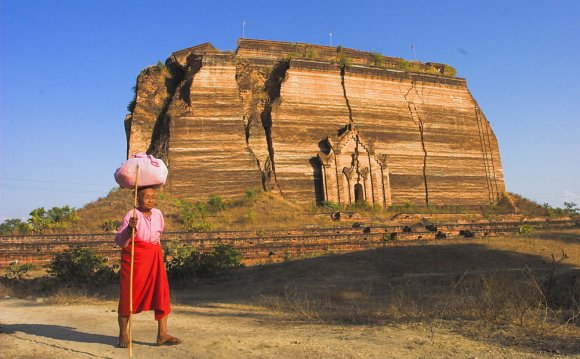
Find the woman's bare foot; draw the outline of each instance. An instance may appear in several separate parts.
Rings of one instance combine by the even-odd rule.
[[[174,345],[179,344],[183,341],[181,339],[168,335],[164,335],[162,336],[158,336],[157,339],[157,345]]]
[[[129,343],[129,340],[127,335],[119,335],[118,347],[121,348],[127,348]]]

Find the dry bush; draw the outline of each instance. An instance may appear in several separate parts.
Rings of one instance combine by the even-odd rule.
[[[291,286],[285,287],[283,292],[261,297],[260,304],[274,310],[285,319],[349,325],[412,322],[428,323],[434,332],[438,327],[448,327],[449,323],[472,323],[471,328],[465,333],[480,337],[480,330],[493,331],[497,328],[511,328],[514,336],[541,341],[549,336],[552,341],[558,341],[560,346],[574,346],[574,339],[580,335],[579,323],[580,309],[578,305],[578,285],[555,291],[566,297],[559,302],[567,305],[554,306],[546,295],[546,275],[536,276],[528,267],[523,269],[490,273],[465,273],[461,275],[430,275],[404,276],[397,280],[386,283],[362,282],[358,289],[338,290],[323,293]]]
[[[491,322],[520,321],[524,312],[545,315],[545,300],[538,284],[525,270],[517,272],[500,272],[492,274],[466,274],[461,277],[438,275],[405,276],[398,280],[387,283],[377,283],[369,282],[361,285],[359,289],[322,293],[313,293],[294,287],[287,287],[276,299],[276,304],[281,311],[301,315],[306,319],[318,318],[325,322],[362,324],[389,321],[412,321],[448,319],[483,320]]]

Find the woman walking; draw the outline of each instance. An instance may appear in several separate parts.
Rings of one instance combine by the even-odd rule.
[[[158,323],[158,332],[156,341],[158,345],[179,344],[182,340],[167,334],[167,318],[170,312],[170,293],[160,240],[164,227],[164,219],[162,213],[156,207],[156,194],[153,188],[148,187],[139,189],[137,193],[138,206],[136,211],[132,210],[127,213],[115,237],[116,244],[122,247],[120,279],[120,297],[118,309],[119,339],[118,347],[127,348],[129,341],[129,336],[127,330],[130,313],[130,296],[131,237],[134,230],[133,296],[133,314],[142,312],[140,311],[154,310],[155,318]]]

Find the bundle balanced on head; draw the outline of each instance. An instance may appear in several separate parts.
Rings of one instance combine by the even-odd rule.
[[[181,339],[172,336],[167,333],[167,318],[170,312],[170,293],[160,240],[164,227],[164,219],[162,213],[156,207],[156,191],[152,186],[164,184],[167,176],[167,169],[162,161],[158,160],[151,156],[140,154],[125,162],[115,173],[115,178],[121,186],[127,188],[134,185],[135,191],[135,208],[127,213],[115,237],[115,242],[122,248],[121,257],[120,284],[120,297],[118,309],[119,339],[118,346],[124,348],[129,347],[129,355],[132,356],[132,315],[143,311],[154,310],[155,318],[158,322],[158,332],[156,341],[158,345],[175,344],[181,343]],[[143,184],[147,187],[138,187],[140,171],[143,173]]]

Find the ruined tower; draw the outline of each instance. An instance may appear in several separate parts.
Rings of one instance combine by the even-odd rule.
[[[170,170],[166,190],[178,196],[195,200],[206,200],[211,194],[227,198],[241,195],[248,189],[262,188],[281,193],[285,198],[301,202],[327,201],[350,204],[361,201],[382,206],[407,202],[434,205],[482,205],[496,202],[505,188],[497,140],[486,118],[467,88],[465,79],[455,77],[452,67],[443,64],[411,62],[364,51],[308,44],[240,39],[236,52],[222,52],[207,43],[175,52],[162,64],[145,69],[137,78],[136,95],[125,121],[129,154],[146,151],[166,160]]]

